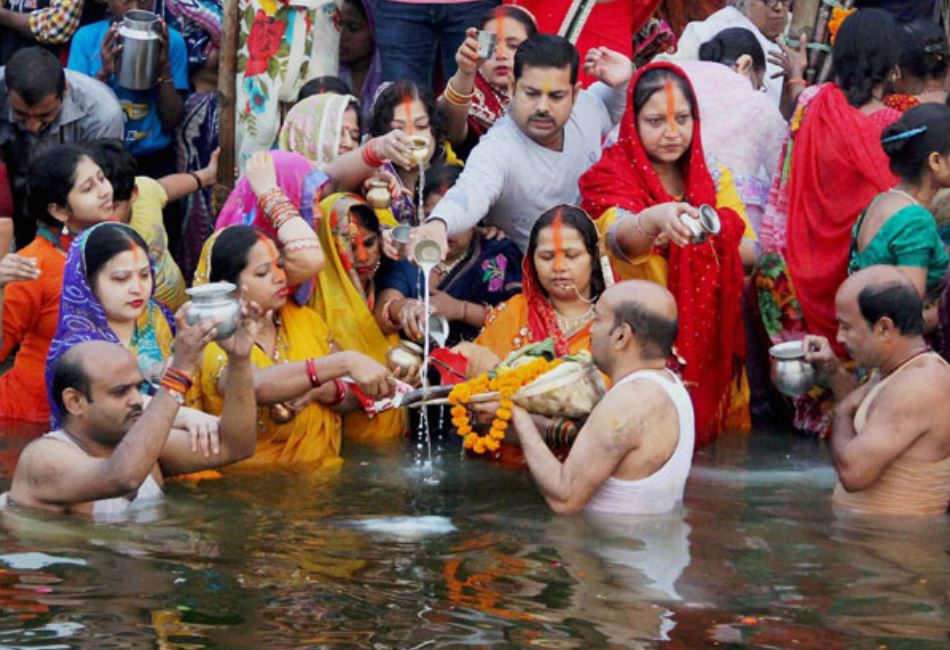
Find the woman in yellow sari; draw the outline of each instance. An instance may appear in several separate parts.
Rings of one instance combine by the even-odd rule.
[[[310,304],[329,326],[333,340],[341,349],[359,352],[384,365],[388,349],[398,343],[397,335],[384,335],[374,317],[375,286],[374,278],[381,259],[381,238],[379,218],[363,199],[354,194],[338,193],[325,198],[320,204],[324,217],[319,223],[318,236],[326,258],[325,266],[319,275]],[[408,426],[404,410],[395,409],[380,413],[371,419],[360,410],[344,415],[343,431],[347,441],[380,442],[401,437]]]
[[[251,360],[255,367],[255,391],[258,403],[258,442],[255,454],[241,465],[264,465],[291,463],[318,463],[331,467],[340,463],[341,419],[336,410],[348,406],[348,390],[340,378],[347,374],[370,396],[381,396],[390,392],[390,373],[384,366],[356,352],[331,353],[331,333],[324,320],[309,307],[302,307],[289,300],[290,291],[276,244],[268,237],[250,226],[231,226],[218,232],[204,244],[194,285],[224,281],[240,286],[246,299],[259,305],[263,315]],[[190,396],[200,407],[211,413],[220,413],[223,404],[222,385],[228,356],[213,342],[205,349],[199,382],[200,395]]]

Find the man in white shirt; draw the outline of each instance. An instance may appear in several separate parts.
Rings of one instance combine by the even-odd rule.
[[[525,250],[532,225],[540,215],[555,205],[579,203],[578,179],[601,157],[603,139],[619,123],[625,108],[627,85],[632,75],[632,65],[626,57],[603,47],[592,50],[586,56],[585,70],[601,81],[582,91],[578,82],[579,55],[573,45],[562,37],[540,33],[519,45],[514,64],[514,90],[508,114],[497,122],[474,149],[459,180],[438,204],[424,224],[413,231],[413,241],[430,237],[441,243],[443,254],[447,249],[447,235],[468,231],[485,217],[488,224],[497,226]]]

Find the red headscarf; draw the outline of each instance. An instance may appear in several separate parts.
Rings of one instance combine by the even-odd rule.
[[[693,400],[699,445],[711,442],[720,430],[731,398],[730,387],[745,357],[744,329],[741,317],[741,298],[743,287],[743,271],[738,249],[745,227],[741,218],[732,209],[716,208],[723,227],[721,233],[703,244],[681,247],[671,244],[667,252],[669,267],[669,289],[677,299],[679,332],[676,343],[679,354],[687,361],[683,376]],[[678,201],[665,190],[640,140],[633,111],[633,93],[643,74],[654,69],[670,70],[691,88],[688,78],[677,66],[667,63],[654,63],[639,70],[630,83],[626,111],[621,124],[619,141],[604,151],[603,157],[579,180],[584,208],[596,218],[609,208],[618,207],[637,212],[661,203]],[[680,162],[685,185],[685,195],[681,200],[695,206],[716,204],[716,185],[707,168],[701,143],[699,113],[694,101],[692,143],[689,151]]]

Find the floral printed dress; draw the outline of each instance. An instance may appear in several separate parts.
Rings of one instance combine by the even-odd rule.
[[[467,253],[442,279],[436,288],[458,300],[486,305],[490,307],[503,303],[522,291],[522,256],[516,244],[510,239],[492,240],[481,238],[476,234]],[[408,298],[417,299],[421,297],[422,285],[422,275],[419,267],[406,261],[392,263],[378,273],[377,280],[380,284],[380,290],[395,289]],[[450,325],[449,346],[464,340],[474,340],[479,329],[465,323],[454,321]]]
[[[236,146],[238,162],[241,169],[254,151],[271,149],[278,135],[281,121],[280,104],[294,102],[302,85],[313,77],[337,74],[340,27],[340,6],[343,0],[242,0],[237,63],[237,121]]]

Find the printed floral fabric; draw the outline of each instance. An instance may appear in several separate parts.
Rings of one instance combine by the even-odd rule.
[[[294,102],[301,86],[312,77],[337,74],[340,27],[340,0],[242,0],[237,63],[237,140],[238,162],[241,168],[255,151],[272,148],[280,128],[280,102]]]

